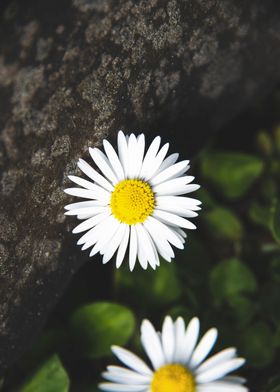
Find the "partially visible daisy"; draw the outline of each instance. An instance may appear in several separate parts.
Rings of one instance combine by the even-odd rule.
[[[183,320],[180,316],[174,323],[168,315],[164,321],[161,333],[156,331],[148,320],[143,320],[141,328],[141,342],[152,366],[150,367],[141,359],[131,352],[120,347],[113,346],[112,351],[123,364],[128,368],[116,366],[108,366],[106,371],[101,375],[110,382],[100,384],[99,388],[104,391],[111,392],[218,392],[245,392],[249,389],[243,385],[246,381],[244,378],[228,374],[243,366],[245,359],[237,357],[236,348],[227,348],[205,360],[215,344],[217,337],[217,330],[213,327],[198,341],[200,324],[197,318],[192,319],[186,328]]]
[[[90,148],[89,152],[100,173],[83,160],[79,159],[78,166],[92,181],[86,180],[76,176],[68,176],[80,188],[69,188],[64,191],[68,194],[89,200],[71,204],[66,206],[66,215],[76,215],[78,219],[86,220],[74,228],[73,233],[87,232],[77,241],[83,250],[91,248],[90,257],[99,252],[103,257],[103,263],[107,263],[117,251],[116,260],[117,269],[121,264],[128,248],[129,250],[129,266],[132,271],[138,258],[141,267],[146,269],[148,264],[154,269],[160,264],[158,254],[169,262],[175,256],[171,245],[183,250],[186,235],[182,228],[189,229],[196,229],[195,225],[187,219],[197,216],[196,211],[200,209],[200,201],[192,198],[180,196],[199,189],[199,185],[191,184],[195,177],[184,175],[190,166],[188,160],[178,162],[178,153],[166,157],[169,146],[168,142],[160,148],[161,137],[155,138],[145,153],[145,138],[143,134],[136,137],[133,133],[126,137],[121,130],[118,134],[118,154],[107,140],[103,141],[105,154],[97,148]]]

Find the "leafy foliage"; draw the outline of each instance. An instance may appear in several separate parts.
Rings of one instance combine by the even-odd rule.
[[[257,283],[255,278],[253,274],[247,266],[239,260],[235,258],[225,260],[215,266],[212,270],[210,276],[210,287],[214,297],[218,301],[229,301],[236,297],[240,297],[242,294],[255,292],[257,288]]]
[[[207,230],[217,239],[223,239],[235,241],[241,240],[243,236],[243,229],[242,224],[238,217],[229,209],[222,207],[217,207],[205,212],[204,216],[202,218],[204,222],[207,226]]]
[[[235,199],[243,196],[246,192],[261,174],[264,168],[263,161],[257,157],[252,155],[242,153],[221,151],[215,151],[204,155],[201,161],[201,168],[202,176],[215,186],[216,186],[222,195],[229,199]]]
[[[134,330],[135,322],[133,314],[129,309],[122,305],[105,302],[96,302],[96,303],[85,305],[75,311],[70,319],[70,329],[72,333],[73,339],[77,343],[80,354],[85,357],[90,358],[98,358],[106,356],[110,354],[110,349],[112,344],[121,345],[126,344]]]
[[[18,392],[39,392],[37,391],[46,392],[54,392],[52,391],[61,392],[69,392],[69,379],[67,374],[63,367],[61,362],[58,356],[54,355],[44,363],[40,367],[23,386],[19,388]]]

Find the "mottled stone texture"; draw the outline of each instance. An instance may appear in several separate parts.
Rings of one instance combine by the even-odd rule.
[[[70,233],[75,220],[63,216],[63,205],[71,200],[61,190],[67,185],[67,174],[76,172],[75,162],[80,155],[87,159],[88,146],[100,145],[102,138],[109,136],[113,141],[117,130],[143,130],[148,133],[159,132],[175,142],[188,135],[189,145],[183,149],[192,152],[210,131],[217,129],[254,99],[269,90],[280,78],[280,22],[277,1],[197,0],[149,0],[145,1],[119,0],[36,0],[30,1],[14,0],[2,8],[0,24],[0,169],[1,173],[0,228],[0,365],[1,371],[12,363],[27,347],[72,276],[87,259],[74,244],[75,239]]]

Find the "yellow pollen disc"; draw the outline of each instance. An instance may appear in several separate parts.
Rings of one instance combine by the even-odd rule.
[[[156,371],[152,380],[151,387],[151,392],[195,392],[195,382],[193,376],[184,366],[177,364],[170,364],[164,366],[160,368]]]
[[[153,212],[155,205],[155,196],[149,184],[141,180],[135,179],[128,179],[120,182],[116,185],[114,191],[112,192],[110,204],[113,215],[121,222],[131,225],[144,222],[149,215]]]

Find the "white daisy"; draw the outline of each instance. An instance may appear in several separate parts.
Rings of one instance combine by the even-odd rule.
[[[197,216],[196,211],[200,209],[200,201],[192,198],[180,196],[199,189],[199,185],[191,184],[195,177],[184,175],[189,168],[189,160],[177,162],[178,157],[177,153],[166,156],[169,147],[168,143],[160,148],[161,137],[155,138],[145,154],[145,138],[143,134],[137,137],[133,134],[125,136],[121,130],[118,134],[118,154],[108,141],[104,139],[103,144],[106,155],[97,148],[90,148],[89,152],[100,173],[83,160],[79,159],[78,166],[92,181],[86,180],[76,176],[68,176],[80,188],[69,188],[64,191],[68,194],[90,200],[71,204],[66,206],[66,215],[76,215],[78,219],[86,220],[74,228],[73,233],[87,232],[77,242],[84,250],[92,247],[90,254],[92,256],[99,252],[103,255],[103,263],[107,263],[117,251],[116,260],[117,269],[122,263],[127,249],[129,247],[129,266],[132,271],[137,259],[145,270],[149,263],[154,270],[159,264],[159,254],[168,262],[175,256],[171,245],[183,250],[186,234],[181,228],[190,229],[196,229],[195,225],[187,219]]]
[[[199,322],[198,318],[192,318],[186,329],[184,321],[180,316],[174,323],[168,315],[164,321],[161,333],[156,331],[148,320],[144,320],[141,327],[141,341],[145,351],[150,360],[152,367],[147,366],[145,362],[129,351],[120,347],[113,346],[112,351],[122,363],[130,369],[117,366],[108,366],[106,371],[101,375],[110,382],[100,384],[99,388],[104,391],[111,392],[237,392],[245,392],[249,389],[243,385],[246,381],[245,379],[234,375],[227,375],[242,366],[246,360],[237,357],[235,348],[227,348],[205,360],[215,344],[217,337],[217,329],[211,328],[198,343],[199,331]]]

